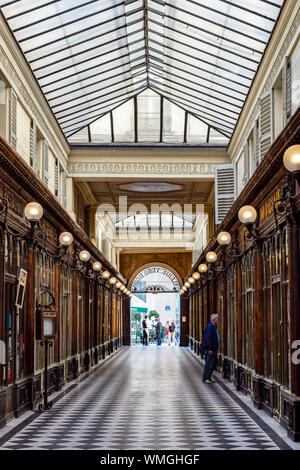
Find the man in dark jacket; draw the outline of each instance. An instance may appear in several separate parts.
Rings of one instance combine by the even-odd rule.
[[[146,314],[145,317],[143,321],[142,322],[142,333],[143,331],[142,340],[142,344],[147,346],[148,344],[148,327],[147,320],[148,316]]]
[[[205,364],[203,378],[203,382],[209,384],[216,382],[211,379],[212,374],[217,354],[218,347],[219,341],[219,334],[217,330],[218,316],[217,314],[211,314],[210,321],[206,327],[203,336],[203,349],[205,356]]]
[[[161,324],[160,318],[157,319],[156,328],[156,333],[157,345],[161,345],[161,341],[162,337],[161,339],[162,329],[162,322]]]

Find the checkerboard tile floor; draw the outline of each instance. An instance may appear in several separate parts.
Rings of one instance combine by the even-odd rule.
[[[267,432],[218,384],[207,385],[202,383],[202,368],[184,348],[175,347],[138,346],[127,348],[57,402],[52,409],[40,415],[8,440],[0,439],[1,450],[46,449],[94,449],[117,450],[146,449],[150,450],[203,449],[225,449],[234,450],[249,449],[277,450],[284,447],[284,442],[279,439],[273,440],[272,434]]]

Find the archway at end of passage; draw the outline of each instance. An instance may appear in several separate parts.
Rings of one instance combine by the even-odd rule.
[[[149,344],[157,344],[156,324],[159,317],[162,324],[162,330],[161,339],[162,345],[171,344],[176,344],[173,338],[169,333],[169,324],[174,322],[176,326],[175,329],[175,339],[179,344],[180,338],[180,300],[179,291],[182,285],[182,281],[175,269],[168,265],[163,263],[149,263],[138,268],[132,275],[129,281],[129,287],[134,296],[131,298],[130,315],[131,344],[138,344],[142,342],[142,321],[147,314],[147,320],[149,339]]]

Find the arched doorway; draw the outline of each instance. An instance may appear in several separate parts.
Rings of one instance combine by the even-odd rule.
[[[129,281],[129,288],[133,294],[130,305],[130,328],[131,344],[136,344],[141,342],[142,331],[141,326],[141,322],[145,315],[148,315],[149,333],[150,344],[156,341],[155,327],[158,316],[163,324],[163,331],[162,338],[164,343],[166,341],[165,332],[167,321],[174,320],[176,324],[176,337],[179,343],[180,335],[180,300],[179,291],[182,285],[182,280],[176,271],[169,265],[162,263],[152,263],[141,266],[133,273]]]

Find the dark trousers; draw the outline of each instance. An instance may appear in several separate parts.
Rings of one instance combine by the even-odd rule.
[[[205,363],[203,377],[203,381],[210,380],[212,375],[215,363],[217,353],[215,350],[211,356],[210,354],[209,356],[208,351],[205,351]]]
[[[147,345],[148,343],[148,336],[146,331],[145,329],[143,330],[142,343],[143,345]]]
[[[161,333],[157,333],[156,338],[157,336],[157,345],[161,345]]]

